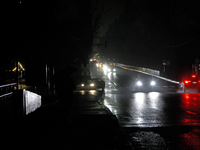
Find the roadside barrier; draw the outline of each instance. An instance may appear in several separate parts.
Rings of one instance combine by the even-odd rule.
[[[1,85],[0,88],[0,98],[6,98],[6,96],[12,95],[14,90],[14,88],[17,84],[18,83],[13,83],[11,84]]]
[[[177,84],[180,84],[180,82],[176,81],[166,78],[160,76],[160,71],[147,68],[140,67],[128,65],[123,64],[119,63],[117,63],[116,66],[120,67],[127,70],[134,71],[149,75],[156,77],[169,82]]]
[[[14,96],[13,94],[14,99],[13,104],[14,102],[14,108],[18,116],[28,115],[30,113],[34,111],[40,107],[41,107],[41,96],[37,94],[30,91],[23,89],[25,90],[18,90],[14,91]]]
[[[0,85],[0,114],[1,118],[0,119],[4,119],[2,120],[6,119],[6,117],[9,113],[12,108],[12,100],[13,92],[15,88],[18,85],[15,83],[10,83],[12,84]]]
[[[117,63],[116,67],[117,66],[130,70],[131,69],[137,70],[135,71],[140,71],[145,72],[150,74],[159,76],[160,75],[160,71],[147,68],[134,66],[121,64]]]
[[[1,85],[0,88],[0,109],[1,115],[3,115],[8,111],[12,111],[16,114],[22,116],[22,115],[26,115],[34,111],[38,108],[41,107],[41,96],[35,93],[31,92],[27,90],[15,90],[17,83],[10,83],[12,84]],[[14,110],[9,110],[12,108]]]

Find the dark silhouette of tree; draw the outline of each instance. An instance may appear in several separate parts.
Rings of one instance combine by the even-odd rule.
[[[93,14],[92,18],[93,34],[93,49],[94,53],[101,52],[101,49],[104,48],[105,38],[105,36],[111,24],[112,24],[119,18],[123,11],[124,7],[124,1],[122,0],[105,0],[97,1],[99,0],[94,0],[92,4],[92,10]]]

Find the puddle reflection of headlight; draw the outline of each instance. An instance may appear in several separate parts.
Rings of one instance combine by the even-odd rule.
[[[108,67],[107,69],[107,66],[103,66],[104,71],[107,71]]]
[[[91,83],[90,86],[93,87],[94,87],[94,83]]]
[[[148,96],[150,100],[154,99],[158,99],[159,95],[159,93],[157,92],[150,92],[148,95]]]
[[[94,95],[95,91],[96,90],[90,90],[89,92],[93,95]]]
[[[83,90],[79,92],[82,94],[80,95],[84,95],[85,93],[85,91]]]

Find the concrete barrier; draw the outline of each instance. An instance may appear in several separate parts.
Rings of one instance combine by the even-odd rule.
[[[39,108],[40,106],[41,108],[41,96],[37,94],[24,89],[25,90],[18,90],[14,91],[13,97],[14,111],[16,114],[14,115],[20,116],[27,115],[32,112]]]
[[[23,98],[25,110],[24,114],[25,113],[27,115],[32,112],[36,110],[37,108],[41,107],[41,96],[35,93],[25,90],[23,90]]]

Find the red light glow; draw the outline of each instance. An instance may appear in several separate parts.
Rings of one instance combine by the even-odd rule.
[[[187,84],[192,81],[187,81],[186,79],[185,83]]]
[[[188,95],[184,96],[187,98],[185,99],[189,99],[189,96]]]
[[[195,76],[197,75],[192,75],[193,78],[197,77]]]
[[[182,142],[179,146],[179,149],[188,149],[186,148],[193,149],[200,149],[200,140],[199,136],[200,132],[199,129],[195,128],[193,129],[189,132],[187,132],[183,134],[182,134],[178,137],[180,138]]]
[[[183,94],[182,101],[182,103],[183,113],[181,114],[180,121],[181,122],[185,125],[200,125],[200,122],[198,118],[199,118],[200,101],[200,96],[199,94],[195,94],[191,93],[193,94]]]

